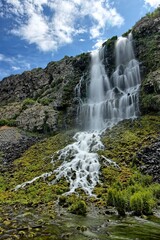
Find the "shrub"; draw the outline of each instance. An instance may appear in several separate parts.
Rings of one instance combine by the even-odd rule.
[[[134,211],[136,215],[141,215],[143,210],[143,201],[142,196],[140,192],[137,192],[133,194],[130,199],[130,204],[131,210],[132,210]]]
[[[112,206],[116,205],[115,204],[115,197],[117,190],[114,188],[109,188],[108,191],[107,204],[107,205]]]
[[[85,216],[87,211],[87,207],[85,202],[82,200],[78,200],[74,203],[68,208],[69,212],[79,215],[81,215]]]
[[[130,199],[130,204],[131,210],[132,210],[138,215],[145,214],[147,215],[152,214],[152,210],[155,205],[155,203],[152,192],[148,190],[144,190],[142,191],[140,193],[140,191],[133,194]]]
[[[118,191],[115,196],[115,200],[113,201],[115,201],[114,206],[115,206],[117,210],[119,215],[121,216],[125,216],[125,212],[127,208],[128,203],[128,199],[127,199],[125,191]]]
[[[33,105],[35,104],[35,100],[30,98],[26,98],[23,102],[22,106],[22,110],[28,109],[27,108],[28,106]]]
[[[38,102],[41,103],[41,104],[47,106],[45,105],[50,105],[48,104],[52,102],[52,99],[46,98],[42,98],[44,99],[39,99]]]
[[[6,125],[12,127],[12,126],[16,126],[16,121],[13,119],[8,120],[6,119],[0,119],[0,126],[5,126]]]
[[[154,184],[150,186],[151,191],[152,189],[153,195],[154,197],[158,199],[160,199],[160,184],[156,183],[158,184]]]
[[[123,190],[124,191],[118,191],[117,189],[113,188],[109,188],[108,192],[107,205],[113,206],[116,207],[117,210],[119,215],[124,216],[125,214],[126,209],[130,208],[129,207],[129,193],[128,195],[127,191]]]
[[[5,119],[1,119],[0,122],[0,126],[2,126],[6,125],[6,120]]]
[[[152,214],[152,210],[155,205],[155,203],[152,192],[151,193],[148,189],[147,191],[142,192],[143,204],[143,213],[147,215]]]

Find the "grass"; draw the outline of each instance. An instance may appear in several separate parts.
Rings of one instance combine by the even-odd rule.
[[[90,203],[94,203],[96,206],[106,208],[110,205],[115,207],[120,215],[125,215],[127,211],[134,211],[135,214],[151,214],[153,208],[158,204],[158,200],[160,196],[160,184],[152,183],[152,176],[142,175],[138,170],[136,164],[138,160],[136,153],[152,143],[157,139],[159,135],[160,117],[147,115],[133,121],[126,120],[109,130],[102,136],[102,140],[105,146],[105,149],[98,152],[99,156],[103,155],[115,161],[121,168],[117,169],[112,166],[108,168],[105,164],[105,160],[100,158],[101,165],[100,174],[100,182],[95,188],[93,193],[98,196],[90,198],[80,189],[77,190],[77,196],[73,195],[69,196],[63,196],[63,194],[69,190],[69,183],[64,179],[60,179],[55,185],[48,185],[56,176],[52,175],[46,179],[40,179],[22,189],[16,191],[12,191],[17,185],[30,180],[46,172],[52,171],[60,165],[60,161],[56,161],[56,151],[61,149],[72,141],[72,133],[62,133],[48,137],[40,142],[29,148],[19,159],[15,160],[10,169],[4,172],[0,179],[0,200],[1,204],[7,203],[8,204],[23,204],[31,206],[35,206],[41,204],[45,204],[49,205],[54,203],[58,199],[61,206],[66,207],[73,213],[86,215],[87,207]],[[55,160],[54,164],[51,164],[51,158],[55,153]],[[84,206],[83,201],[85,201],[87,205]],[[83,207],[83,211],[79,210]]]

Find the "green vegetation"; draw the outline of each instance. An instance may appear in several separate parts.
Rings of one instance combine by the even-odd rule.
[[[94,191],[97,196],[101,199],[97,204],[99,205],[114,206],[117,210],[120,215],[124,215],[128,211],[133,211],[137,214],[151,214],[153,207],[158,204],[160,184],[152,184],[152,177],[147,175],[143,175],[137,170],[136,163],[140,164],[136,152],[141,152],[140,151],[158,138],[158,131],[160,124],[160,118],[157,116],[151,116],[147,115],[140,118],[131,122],[131,121],[126,120],[120,123],[107,132],[102,139],[105,146],[105,150],[99,151],[99,154],[111,159],[118,163],[121,169],[117,169],[113,167],[106,167],[102,161],[101,166],[102,164],[101,170],[102,174],[100,177],[100,179],[103,184],[97,186]]]
[[[41,98],[43,99],[39,99],[38,102],[43,105],[46,106],[50,104],[53,100],[48,98]]]
[[[125,184],[119,184],[119,182],[118,181],[113,184],[112,187],[109,188],[107,192],[108,193],[107,198],[107,205],[116,207],[117,211],[118,211],[119,215],[124,216],[127,211],[132,211],[137,215],[147,214],[146,215],[152,214],[153,207],[155,207],[158,203],[158,198],[156,194],[158,191],[159,193],[160,185],[158,184],[153,184],[152,182],[152,178],[149,176],[144,176],[137,172],[132,175],[131,176]]]
[[[84,215],[85,216],[87,211],[87,207],[85,202],[82,200],[78,200],[74,202],[73,202],[69,208],[68,207],[69,212],[79,215]]]
[[[149,13],[148,12],[147,17],[151,18],[155,18],[159,16],[160,14],[160,7],[159,7],[151,13]]]
[[[75,194],[74,194],[67,196],[61,195],[59,198],[59,205],[65,207],[63,208],[68,208],[68,211],[74,214],[81,215],[85,216],[87,212],[87,206],[84,200],[83,200]]]
[[[54,176],[49,177],[45,180],[42,179],[38,180],[32,184],[27,186],[25,189],[21,189],[15,192],[13,190],[17,185],[30,180],[37,176],[41,175],[42,173],[49,172],[53,170],[53,166],[51,163],[51,157],[53,156],[54,152],[62,148],[66,145],[70,143],[70,135],[64,134],[58,134],[58,135],[45,139],[31,147],[29,150],[27,150],[23,156],[15,161],[14,162],[12,168],[14,173],[5,172],[3,179],[3,190],[8,189],[5,191],[0,190],[0,202],[2,203],[7,202],[11,204],[16,203],[26,204],[33,205],[39,203],[44,203],[49,202],[54,200],[58,195],[68,191],[68,184],[64,180],[60,180],[58,184],[52,185],[48,185],[49,182],[53,180]],[[55,162],[55,168],[61,163]],[[10,174],[13,176],[11,178]]]
[[[104,47],[105,45],[108,49],[108,47],[113,47],[114,50],[114,45],[117,39],[117,36],[113,36],[113,37],[109,39],[101,45]]]
[[[144,116],[133,121],[126,120],[109,130],[103,135],[102,139],[106,149],[99,151],[99,155],[102,155],[113,160],[119,165],[119,169],[112,166],[107,167],[103,158],[101,160],[101,166],[100,183],[95,188],[93,193],[97,195],[97,199],[93,197],[89,198],[81,189],[76,190],[79,197],[75,194],[65,196],[63,194],[69,190],[69,183],[63,178],[53,185],[47,184],[56,178],[54,174],[45,179],[41,178],[21,189],[14,191],[14,189],[17,185],[30,180],[44,173],[53,171],[55,169],[59,166],[61,162],[57,160],[55,152],[68,144],[72,141],[71,137],[73,133],[58,134],[47,138],[36,144],[26,151],[21,158],[14,161],[11,171],[5,171],[1,177],[0,194],[0,200],[1,204],[22,204],[34,207],[41,204],[49,206],[59,199],[59,205],[66,208],[71,212],[76,214],[85,215],[88,207],[88,202],[100,207],[107,208],[109,205],[115,207],[120,215],[123,216],[129,211],[133,211],[134,214],[141,215],[143,214],[148,215],[152,213],[153,208],[157,206],[160,196],[160,184],[152,182],[152,177],[150,176],[141,174],[137,169],[136,165],[139,161],[135,152],[140,151],[158,138],[158,131],[160,124],[160,118],[157,116]],[[51,158],[54,153],[54,160],[55,158],[54,164],[51,164]]]
[[[140,104],[141,108],[144,113],[151,112],[160,112],[160,85],[159,81],[160,69],[159,67],[156,71],[149,73],[142,83],[140,98]]]
[[[35,100],[30,98],[27,98],[23,101],[22,106],[22,110],[24,110],[28,108],[29,106],[34,105],[36,101]]]
[[[11,127],[16,126],[16,121],[13,119],[0,119],[0,126],[6,126],[4,125],[9,126]]]

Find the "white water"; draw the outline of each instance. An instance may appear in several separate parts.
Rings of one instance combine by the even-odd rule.
[[[75,142],[67,146],[58,152],[58,160],[64,161],[57,169],[50,173],[47,173],[35,178],[30,181],[17,186],[18,188],[23,187],[39,178],[56,173],[56,179],[52,181],[52,184],[56,183],[60,178],[65,177],[70,184],[70,189],[68,193],[73,193],[79,188],[83,189],[87,194],[92,195],[92,191],[99,181],[99,170],[100,168],[99,157],[96,152],[104,147],[101,141],[100,136],[103,131],[108,128],[111,127],[123,119],[128,119],[137,117],[138,109],[138,97],[140,82],[139,64],[137,60],[135,60],[132,44],[132,38],[130,34],[128,38],[121,37],[117,40],[116,47],[116,69],[111,78],[109,79],[106,73],[101,57],[103,53],[103,49],[91,53],[91,65],[90,82],[88,92],[88,98],[86,102],[81,99],[80,117],[83,120],[85,131],[76,133],[74,137]],[[101,156],[107,165],[112,165],[115,167],[119,166],[111,160]],[[76,87],[76,91],[79,99],[81,95],[81,79],[79,84]],[[55,159],[53,158],[52,163],[54,164]]]
[[[59,152],[59,159],[63,160],[63,162],[59,167],[59,168],[55,170],[56,175],[56,179],[52,182],[54,183],[58,180],[63,177],[65,177],[70,184],[70,189],[69,193],[76,192],[74,191],[78,188],[82,188],[87,194],[91,195],[94,188],[99,180],[99,174],[100,164],[98,160],[98,154],[96,153],[99,149],[103,149],[103,145],[100,140],[100,134],[97,132],[79,132],[75,134],[74,139],[76,142],[67,146]]]
[[[85,123],[85,127],[90,130],[100,130],[105,129],[112,126],[122,120],[127,119],[136,118],[139,111],[138,106],[138,94],[140,85],[140,81],[139,62],[135,59],[132,44],[132,37],[130,34],[128,38],[121,37],[117,40],[116,47],[116,69],[110,79],[106,75],[104,67],[100,58],[100,52],[96,51],[96,52],[91,53],[92,60],[91,75],[91,81],[89,91],[89,97],[87,102],[81,106],[81,113],[83,117]]]

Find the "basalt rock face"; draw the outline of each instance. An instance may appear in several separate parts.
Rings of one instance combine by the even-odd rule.
[[[153,176],[153,180],[159,183],[160,183],[160,174],[159,176],[160,168],[160,138],[159,140],[150,146],[145,148],[144,148],[142,152],[137,154],[137,159],[138,157],[139,162],[141,162],[141,165],[139,167],[142,172],[143,173],[148,174]],[[137,163],[138,165],[140,164],[138,163]]]
[[[27,135],[26,134],[24,131],[20,131],[20,130],[14,127],[4,127],[0,128],[0,163],[7,164],[11,162],[21,156],[22,153],[32,145],[39,140],[39,139],[40,138]]]
[[[33,130],[41,132],[48,130],[54,132],[59,129],[63,129],[74,126],[76,115],[76,106],[77,102],[75,97],[74,88],[80,80],[82,76],[87,77],[88,73],[90,58],[88,53],[75,57],[66,57],[58,62],[50,62],[45,69],[40,69],[40,68],[25,72],[20,75],[11,76],[3,79],[0,83],[0,119],[15,119],[18,126],[26,130],[33,131]],[[27,98],[28,104],[25,101]]]

